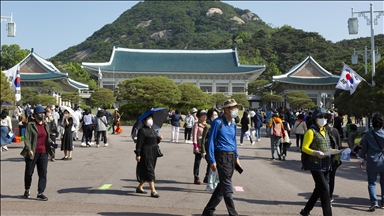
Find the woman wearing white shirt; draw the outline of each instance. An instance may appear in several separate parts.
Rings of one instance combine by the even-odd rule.
[[[8,133],[12,131],[12,125],[11,118],[7,115],[9,115],[9,111],[6,109],[5,109],[1,112],[0,117],[0,128],[1,132],[0,137],[1,135],[0,143],[2,147],[1,146],[1,151],[6,151],[8,150],[7,145],[11,143],[13,137],[10,137]]]

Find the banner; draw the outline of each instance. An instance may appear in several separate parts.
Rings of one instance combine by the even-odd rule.
[[[363,78],[348,66],[345,63],[339,80],[336,86],[336,88],[348,91],[349,90],[351,95],[356,91],[357,87],[363,79]]]
[[[21,99],[21,90],[20,69],[19,64],[15,65],[15,66],[8,70],[4,71],[5,74],[8,78],[8,82],[9,82],[11,87],[15,93],[16,101],[20,101]]]

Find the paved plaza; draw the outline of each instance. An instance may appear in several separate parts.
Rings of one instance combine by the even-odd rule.
[[[119,135],[109,135],[108,147],[80,147],[80,141],[74,141],[73,161],[58,160],[63,157],[63,152],[57,149],[56,154],[57,161],[48,163],[48,181],[46,190],[44,194],[50,199],[46,202],[36,200],[37,190],[37,171],[35,170],[31,190],[31,196],[28,200],[21,197],[24,191],[24,159],[20,155],[24,143],[14,143],[9,146],[9,151],[1,152],[1,215],[105,215],[168,216],[191,215],[196,216],[201,214],[211,195],[205,191],[206,184],[198,185],[193,184],[193,168],[194,156],[192,152],[192,144],[183,143],[184,134],[181,128],[179,143],[169,143],[171,132],[170,127],[163,127],[160,132],[165,138],[160,144],[164,156],[157,161],[155,185],[160,197],[152,199],[149,194],[138,194],[134,192],[138,184],[136,180],[135,171],[136,164],[134,150],[135,145],[130,137],[131,126],[122,126],[123,133]],[[265,137],[265,128],[262,128],[263,136],[261,141],[252,146],[246,138],[243,145],[238,147],[241,163],[245,172],[241,174],[235,172],[233,179],[235,207],[240,215],[298,215],[312,192],[314,185],[311,174],[307,171],[300,171],[300,154],[292,136],[292,146],[289,150],[285,161],[271,161],[270,140]],[[367,211],[370,204],[368,194],[365,168],[360,170],[357,158],[353,157],[350,162],[344,162],[337,171],[333,208],[333,215],[384,215],[384,209],[378,209],[374,212]],[[216,210],[216,215],[228,215],[223,200]],[[311,213],[312,216],[323,215],[319,201]],[[204,177],[206,162],[202,161],[200,169],[200,179]],[[379,184],[376,191],[380,194]],[[144,188],[149,191],[147,183]],[[342,143],[345,148],[348,143]]]

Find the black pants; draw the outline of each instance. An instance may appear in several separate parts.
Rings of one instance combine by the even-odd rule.
[[[191,140],[191,138],[192,128],[183,128],[185,129],[184,132],[185,140]]]
[[[98,146],[100,139],[100,133],[102,135],[104,144],[108,143],[107,142],[106,133],[106,131],[97,131],[96,143]]]
[[[112,124],[112,134],[115,134],[115,125],[116,125],[114,121]]]
[[[57,144],[56,141],[56,135],[54,134],[50,134],[50,137],[53,142],[53,143]],[[52,149],[54,154],[55,156],[55,148]],[[52,158],[56,158],[54,157],[56,156],[52,157]]]
[[[212,195],[204,210],[202,215],[207,216],[213,215],[217,205],[219,204],[223,197],[229,214],[231,216],[236,216],[238,215],[235,209],[232,194],[233,194],[232,183],[231,179],[235,168],[236,158],[235,154],[228,154],[225,152],[215,152],[215,157],[217,166],[217,170],[219,175],[219,181],[220,181]]]
[[[341,162],[340,162],[336,160],[334,161],[332,161],[332,171],[330,171],[329,176],[329,191],[330,199],[332,199],[335,183],[335,177],[337,168],[340,166]]]
[[[201,154],[195,154],[194,165],[193,170],[194,178],[195,180],[199,180],[199,169],[202,158],[203,158]],[[205,177],[208,177],[208,175],[210,167],[208,161],[209,160],[205,160],[207,161],[207,167],[205,175]]]
[[[323,214],[325,216],[332,216],[332,211],[330,202],[329,189],[328,184],[329,172],[328,172],[311,171],[311,173],[315,182],[315,188],[304,209],[304,212],[309,214],[311,210],[312,210],[318,199],[320,197]]]
[[[301,148],[303,142],[304,136],[303,134],[296,134],[296,146]],[[300,145],[299,143],[300,140]]]
[[[45,191],[47,180],[47,173],[48,159],[48,155],[47,153],[43,154],[38,153],[34,155],[34,159],[32,160],[28,158],[25,158],[25,164],[26,162],[25,170],[25,174],[24,179],[25,189],[28,190],[30,189],[32,181],[32,178],[34,171],[35,166],[37,165],[37,170],[39,178],[38,181],[38,193],[42,193]]]
[[[85,135],[85,139],[86,143],[91,142],[92,142],[92,135],[93,125],[84,125],[83,127],[83,131]]]

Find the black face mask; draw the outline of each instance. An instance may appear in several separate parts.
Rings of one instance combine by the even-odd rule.
[[[37,121],[38,120],[43,120],[45,116],[45,114],[43,113],[40,113],[36,114]]]

